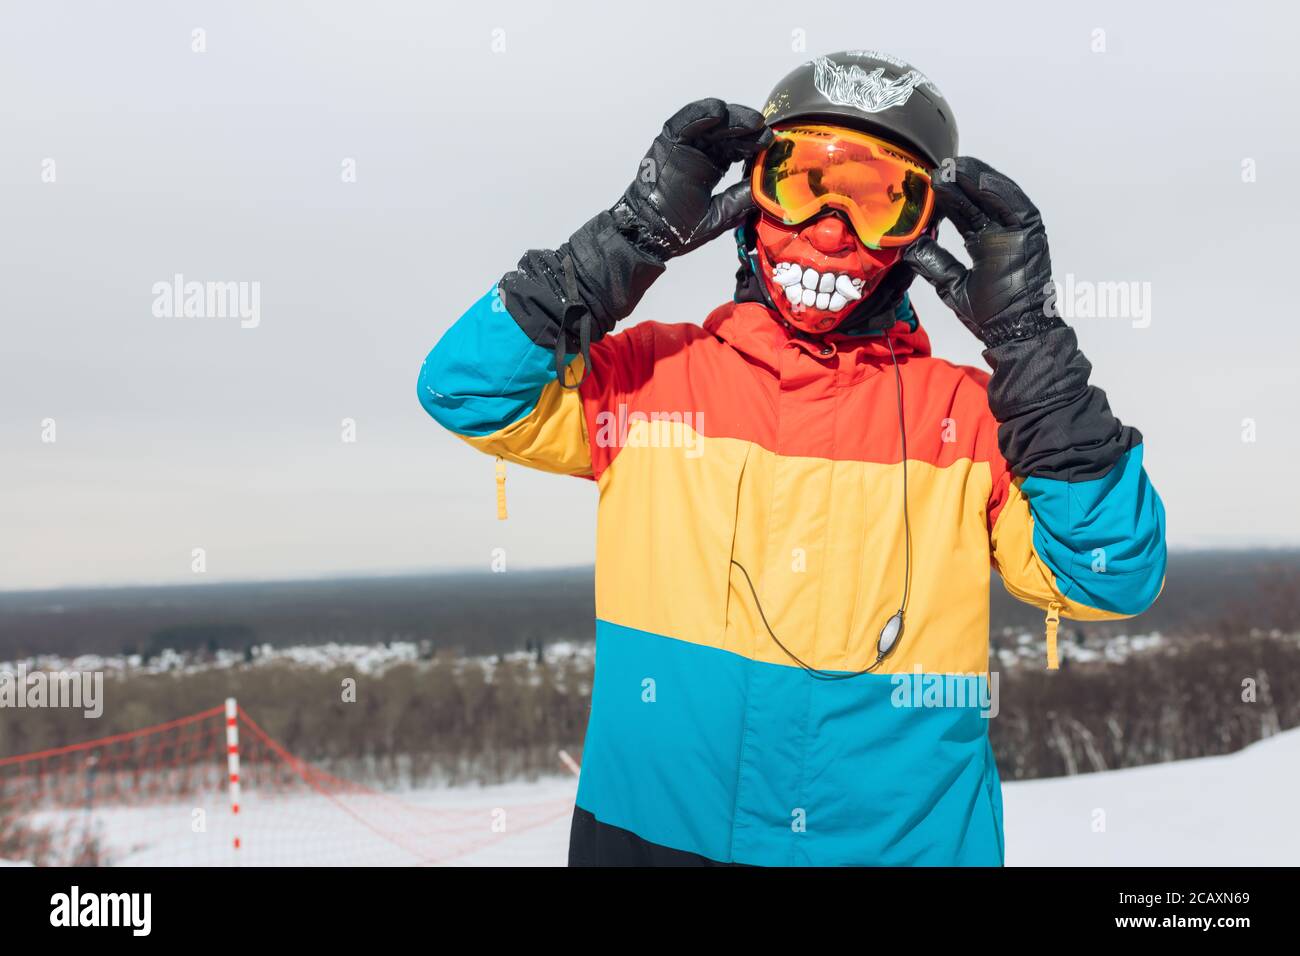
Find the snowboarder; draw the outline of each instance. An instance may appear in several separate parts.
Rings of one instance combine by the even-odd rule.
[[[554,250],[531,250],[439,340],[420,371],[419,400],[437,421],[483,452],[542,469],[595,480],[599,489],[596,565],[597,643],[594,689],[570,844],[571,864],[1000,864],[1004,858],[1000,784],[987,730],[989,580],[992,567],[1015,596],[1045,610],[1051,667],[1058,619],[1124,618],[1147,609],[1163,586],[1165,511],[1144,470],[1142,435],[1115,419],[1071,330],[1052,307],[1048,242],[1039,212],[1015,183],[979,160],[961,155],[950,105],[926,76],[897,58],[859,50],[814,58],[778,83],[761,112],[711,98],[688,105],[668,120],[624,195]],[[703,323],[649,320],[615,333],[668,263],[731,229],[741,262],[734,299],[714,309]],[[983,345],[992,374],[935,358],[906,291],[920,274]],[[946,216],[964,237],[969,266],[937,244],[937,222]],[[743,162],[743,181],[715,195],[727,169]]]

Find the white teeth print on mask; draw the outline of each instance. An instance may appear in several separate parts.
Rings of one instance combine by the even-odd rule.
[[[772,267],[772,281],[782,289],[791,306],[800,311],[804,308],[814,307],[824,311],[837,312],[853,304],[862,297],[863,279],[845,274],[819,273],[814,269],[789,262],[778,262]]]
[[[802,271],[801,267],[792,263],[778,263],[773,272],[773,278],[776,283],[784,288],[788,288],[799,284],[802,277]]]

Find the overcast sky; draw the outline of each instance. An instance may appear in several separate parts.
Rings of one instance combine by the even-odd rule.
[[[0,42],[0,589],[192,580],[191,549],[206,548],[208,580],[487,566],[493,547],[506,547],[511,570],[591,561],[596,493],[591,483],[509,469],[510,521],[496,521],[493,463],[440,430],[416,403],[415,381],[422,358],[449,324],[530,247],[552,247],[620,194],[664,119],[687,101],[713,95],[759,107],[776,79],[812,54],[846,48],[883,49],[914,62],[942,88],[958,116],[963,148],[1016,178],[1044,212],[1058,280],[1150,283],[1150,319],[1075,318],[1082,345],[1119,416],[1145,433],[1147,467],[1167,506],[1174,547],[1300,544],[1300,512],[1292,487],[1300,460],[1296,370],[1300,320],[1294,300],[1297,149],[1295,15],[1255,4],[1238,16],[1217,5],[924,3],[314,3],[214,2],[106,4],[3,0]],[[731,294],[735,253],[723,239],[670,267],[634,317],[697,322]],[[260,283],[260,322],[156,316],[154,285],[180,273],[188,280]],[[938,355],[981,365],[977,344],[930,291],[914,295]],[[342,419],[356,420],[356,443],[341,441]]]

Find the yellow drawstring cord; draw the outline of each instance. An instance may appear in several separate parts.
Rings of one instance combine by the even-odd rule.
[[[1047,670],[1059,670],[1059,659],[1057,641],[1061,604],[1052,601],[1048,607],[1046,620],[1047,662]]]
[[[506,476],[506,463],[504,458],[497,456],[496,461],[497,516],[499,520],[507,520],[507,510],[505,486]]]

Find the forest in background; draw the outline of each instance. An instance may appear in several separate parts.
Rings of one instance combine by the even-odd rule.
[[[160,650],[243,650],[263,644],[277,646],[410,641],[470,656],[508,652],[556,641],[588,642],[594,639],[593,569],[588,567],[547,571],[481,572],[402,577],[0,593],[0,662],[44,654],[81,655],[157,654]],[[1300,632],[1300,551],[1174,553],[1170,558],[1166,587],[1155,606],[1135,621],[1071,623],[1067,626],[1086,636],[1157,632],[1170,636],[1211,634],[1227,636],[1255,631]],[[1010,598],[995,575],[991,588],[991,630],[1041,629],[1042,613]]]
[[[296,754],[343,776],[389,786],[498,781],[558,771],[557,750],[580,754],[590,700],[592,619],[591,568],[545,572],[0,595],[0,662],[33,653],[138,655],[141,663],[169,651],[187,666],[159,672],[140,667],[108,674],[104,717],[91,722],[68,710],[0,711],[0,756],[24,753],[156,724],[236,696],[265,730]],[[1154,609],[1135,621],[1098,624],[1063,623],[1062,643],[1104,649],[1124,634],[1160,632],[1159,644],[1131,652],[1118,664],[1098,658],[1070,660],[1060,672],[1046,672],[1038,662],[999,667],[1001,712],[990,727],[1003,775],[1013,780],[1092,771],[1229,752],[1300,722],[1300,554],[1280,553],[1174,555],[1167,587]],[[339,662],[312,665],[257,657],[263,645],[293,647],[333,641],[364,645],[415,644],[419,653],[367,675]],[[1020,633],[1041,644],[1042,613],[1017,604],[994,582],[993,648],[1012,646]],[[343,703],[338,689],[348,676],[357,679],[357,702]],[[1243,680],[1255,686],[1255,700],[1242,701]]]

